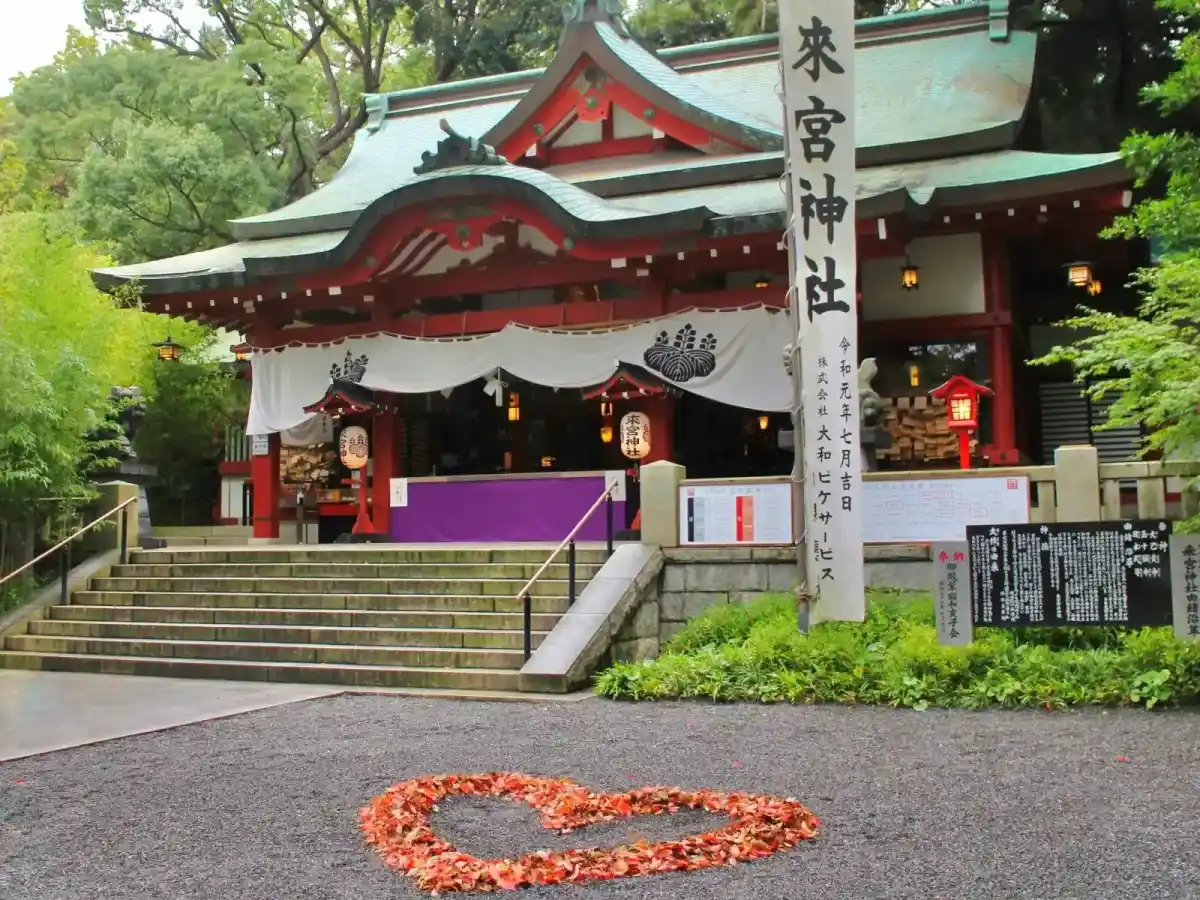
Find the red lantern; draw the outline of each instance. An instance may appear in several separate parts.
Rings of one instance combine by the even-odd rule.
[[[948,427],[959,434],[960,467],[964,470],[970,470],[970,433],[978,429],[979,397],[984,396],[993,397],[993,391],[987,387],[976,383],[963,375],[954,375],[946,382],[929,393],[933,398],[944,400],[946,404],[949,418]]]

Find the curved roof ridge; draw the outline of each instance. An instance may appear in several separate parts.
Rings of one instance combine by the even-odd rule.
[[[678,72],[606,16],[590,16],[568,22],[558,51],[551,63],[510,111],[482,137],[488,143],[499,148],[538,116],[547,102],[565,88],[585,60],[595,65],[606,75],[653,105],[716,136],[731,148],[755,151],[783,149],[783,132],[772,123],[749,114],[713,96]],[[558,122],[541,122],[546,129]]]

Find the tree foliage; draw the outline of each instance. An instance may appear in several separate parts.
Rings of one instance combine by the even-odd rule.
[[[1062,324],[1086,333],[1072,345],[1055,348],[1041,363],[1069,362],[1079,378],[1097,380],[1090,389],[1094,396],[1110,391],[1120,396],[1110,411],[1110,425],[1141,424],[1148,432],[1148,449],[1190,456],[1200,449],[1200,231],[1200,141],[1195,132],[1173,129],[1154,134],[1139,132],[1129,137],[1122,148],[1141,186],[1165,177],[1165,194],[1142,201],[1110,230],[1109,237],[1148,238],[1163,250],[1155,264],[1136,273],[1135,282],[1144,297],[1136,317],[1082,308],[1079,316]],[[1179,66],[1173,74],[1143,91],[1143,99],[1169,119],[1200,102],[1200,34],[1190,32],[1174,48]],[[1159,0],[1159,5],[1174,15],[1197,14],[1193,0]]]
[[[149,495],[156,523],[209,524],[208,512],[220,490],[218,465],[223,459],[226,425],[245,422],[249,401],[247,382],[236,380],[227,366],[218,362],[218,335],[210,332],[189,345],[184,361],[159,366],[155,374],[154,392],[134,441],[139,460],[157,466],[158,473]]]
[[[113,385],[137,385],[151,389],[152,342],[163,338],[170,323],[144,313],[127,297],[112,297],[94,289],[87,270],[106,262],[80,243],[77,233],[63,225],[61,215],[37,211],[0,214],[0,381],[8,387],[0,395],[0,519],[19,521],[37,500],[49,497],[82,498],[87,494],[83,461],[89,456],[85,436],[102,422]],[[200,327],[175,322],[176,334],[189,337],[199,333]]]
[[[87,237],[103,242],[118,260],[128,262],[201,250],[231,241],[228,220],[259,213],[307,194],[330,178],[345,158],[354,135],[367,119],[362,95],[439,81],[521,69],[547,61],[562,23],[558,0],[474,0],[431,3],[384,0],[205,0],[197,10],[176,0],[85,0],[90,25],[107,41],[73,30],[53,63],[15,81],[12,101],[17,117],[14,139],[25,161],[25,189],[60,196]],[[5,195],[4,169],[0,168],[0,203]]]

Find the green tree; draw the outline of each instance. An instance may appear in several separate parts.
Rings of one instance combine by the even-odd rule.
[[[0,215],[15,209],[20,199],[25,179],[25,165],[18,153],[16,144],[12,138],[14,127],[10,104],[7,98],[0,97]]]
[[[1113,391],[1119,398],[1110,411],[1109,425],[1139,424],[1148,431],[1147,450],[1193,455],[1200,449],[1200,242],[1200,140],[1195,133],[1176,128],[1154,134],[1139,132],[1127,138],[1123,150],[1142,187],[1165,177],[1165,193],[1139,203],[1107,233],[1111,238],[1147,238],[1164,249],[1156,263],[1137,272],[1134,280],[1144,296],[1137,315],[1131,316],[1083,308],[1078,316],[1061,324],[1086,334],[1070,345],[1058,347],[1037,363],[1070,363],[1080,380],[1094,379],[1093,396]],[[1176,43],[1177,71],[1143,91],[1144,100],[1169,120],[1200,102],[1200,34],[1192,32]],[[1164,11],[1181,17],[1198,13],[1193,0],[1157,0]]]
[[[180,362],[158,364],[155,368],[154,390],[134,442],[140,460],[157,466],[158,473],[150,489],[150,501],[156,523],[210,524],[209,511],[220,490],[218,465],[223,458],[226,425],[245,422],[250,397],[247,382],[235,379],[228,366],[217,361],[218,336],[210,332],[189,344]]]
[[[151,343],[165,335],[169,322],[142,312],[129,297],[112,297],[94,289],[87,270],[107,262],[82,244],[75,230],[65,226],[61,215],[43,212],[19,212],[0,215],[0,381],[8,387],[0,395],[0,521],[5,523],[8,563],[27,556],[40,501],[50,497],[81,501],[89,495],[82,463],[88,455],[86,435],[102,422],[112,385],[150,385]],[[198,326],[176,323],[177,333],[191,336],[201,331]]]
[[[227,219],[258,213],[303,196],[330,178],[345,159],[355,132],[367,122],[363,94],[525,68],[548,60],[562,24],[558,0],[445,0],[435,3],[392,0],[207,0],[192,10],[175,0],[84,0],[90,24],[97,33],[117,40],[102,47],[96,37],[72,30],[54,63],[15,81],[12,102],[17,118],[13,137],[28,169],[22,180],[27,191],[62,197],[87,237],[101,241],[118,260],[126,262],[205,249],[231,240]]]
[[[121,261],[160,257],[214,246],[231,240],[226,219],[263,211],[282,197],[286,186],[286,161],[280,152],[277,116],[245,85],[238,67],[230,60],[206,61],[151,48],[116,45],[101,54],[92,41],[75,34],[53,64],[15,81],[12,103],[20,118],[15,140],[25,161],[27,187],[65,197],[68,209],[89,238],[102,242]]]
[[[544,65],[552,58],[562,29],[564,0],[404,0],[403,4],[410,17],[414,46],[428,62],[427,78],[429,84],[506,73]]]

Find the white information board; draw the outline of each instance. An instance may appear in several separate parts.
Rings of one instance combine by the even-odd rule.
[[[868,543],[927,543],[965,540],[967,525],[1029,524],[1029,479],[1024,476],[971,476],[893,481],[871,481],[864,483],[864,540]],[[788,545],[793,542],[791,486],[787,480],[779,480],[680,485],[679,532],[682,546]]]
[[[868,482],[865,486],[864,541],[868,543],[918,543],[965,540],[967,525],[1028,524],[1030,487],[1028,477],[983,476]]]
[[[787,482],[771,481],[681,485],[679,502],[680,542],[684,546],[723,545],[788,545],[792,543],[792,520],[791,485]]]
[[[391,478],[389,481],[390,505],[393,508],[400,508],[408,506],[408,478]]]

